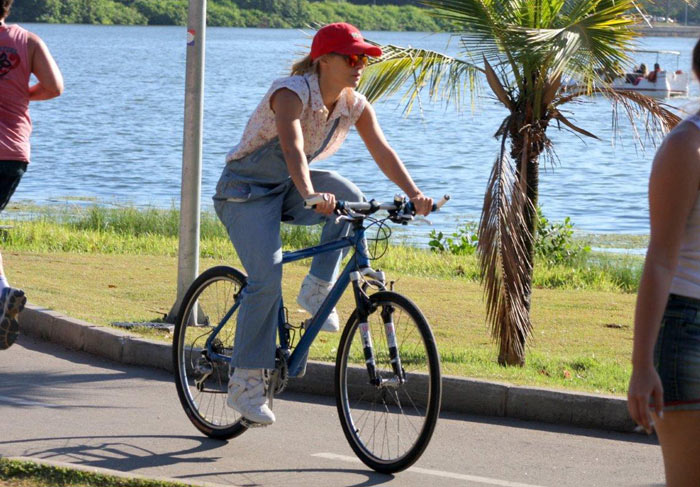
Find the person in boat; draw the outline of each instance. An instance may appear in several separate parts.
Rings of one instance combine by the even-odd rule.
[[[661,70],[659,63],[655,63],[654,66],[654,70],[650,72],[647,76],[647,80],[651,82],[656,82],[657,78],[658,78],[658,74]]]
[[[641,80],[645,79],[648,73],[648,69],[644,63],[641,63],[639,67],[635,69],[633,73],[628,73],[626,76],[626,82],[632,84],[636,86]]]
[[[642,78],[646,77],[648,71],[646,66],[643,62],[631,72],[626,74],[626,83],[630,83],[635,85],[639,83]]]

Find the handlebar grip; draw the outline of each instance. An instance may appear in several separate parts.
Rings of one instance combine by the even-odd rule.
[[[433,204],[431,212],[432,211],[438,211],[446,202],[450,200],[450,196],[449,194],[445,194],[441,200],[436,203]]]
[[[434,203],[433,204],[431,208],[431,212],[434,212],[439,210],[446,202],[450,200],[450,195],[446,194],[438,202]],[[411,214],[415,214],[415,207],[413,203],[409,202],[407,206],[408,209]]]
[[[316,204],[322,203],[324,201],[323,196],[319,195],[315,195],[315,196],[308,198],[304,200],[304,207],[307,208],[314,208]]]

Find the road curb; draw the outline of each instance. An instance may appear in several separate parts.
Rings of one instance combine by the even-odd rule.
[[[625,399],[619,397],[528,387],[450,376],[444,376],[443,381],[442,410],[467,414],[502,417],[623,432],[633,432],[634,424],[628,413]],[[137,337],[117,329],[91,324],[42,307],[28,305],[21,315],[20,324],[22,333],[59,344],[73,350],[83,351],[121,363],[158,368],[173,373],[171,345],[164,343]],[[290,379],[287,390],[323,395],[334,395],[334,364],[318,362],[309,362],[304,379]]]
[[[135,479],[158,482],[166,482],[184,486],[199,487],[221,487],[222,484],[217,484],[206,482],[179,479],[157,476],[149,476],[135,473],[131,473],[105,468],[58,461],[32,457],[1,457],[7,460],[12,461],[27,462],[57,468],[80,471],[88,473],[97,474],[125,479],[126,480]]]

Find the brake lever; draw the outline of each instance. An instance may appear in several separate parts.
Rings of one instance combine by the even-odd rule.
[[[432,221],[430,220],[426,217],[421,215],[422,216],[418,216],[414,217],[414,222],[417,223],[423,224],[432,225]]]
[[[335,220],[336,224],[342,221],[349,221],[351,222],[363,217],[365,216],[352,210],[348,208],[344,208],[339,216]]]
[[[337,224],[343,221],[349,221],[351,222],[355,220],[355,219],[350,216],[346,215],[338,215],[340,216],[336,217],[335,222]]]

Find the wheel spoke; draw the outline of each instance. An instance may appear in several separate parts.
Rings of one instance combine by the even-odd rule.
[[[392,292],[381,292],[372,296],[376,309],[368,318],[377,375],[381,378],[381,385],[369,385],[368,374],[351,364],[365,364],[362,340],[359,332],[357,319],[343,335],[339,349],[338,374],[341,411],[341,421],[351,446],[362,460],[375,469],[386,472],[398,471],[412,464],[421,454],[431,437],[439,409],[439,360],[428,324],[418,309],[410,301]],[[393,309],[392,318],[394,325],[399,358],[406,372],[405,381],[395,375],[382,316],[381,309]]]
[[[176,325],[173,347],[175,351],[176,374],[179,397],[188,414],[189,419],[202,431],[207,435],[218,438],[230,438],[246,430],[240,423],[240,416],[226,405],[226,384],[228,380],[228,362],[220,359],[217,355],[230,357],[236,328],[237,310],[227,319],[226,323],[221,324],[235,304],[235,297],[245,284],[245,276],[234,269],[223,267],[211,268],[196,279],[183,300],[184,307]],[[198,390],[196,382],[201,381],[202,390]],[[207,341],[211,339],[212,348],[208,350]]]

